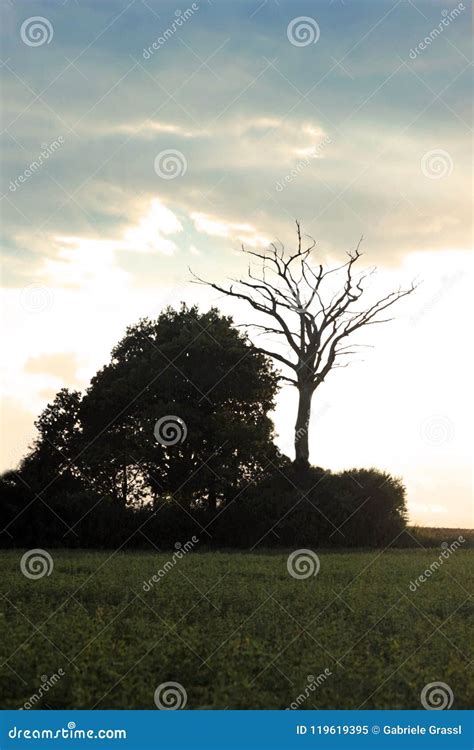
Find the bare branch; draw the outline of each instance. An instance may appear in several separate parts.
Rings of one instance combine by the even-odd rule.
[[[401,288],[386,295],[365,309],[360,309],[359,302],[365,291],[365,283],[377,270],[372,267],[357,274],[356,265],[362,255],[361,248],[362,236],[353,250],[348,251],[346,262],[328,269],[321,264],[313,266],[308,260],[317,243],[311,237],[308,246],[304,246],[300,223],[296,221],[297,247],[287,254],[282,244],[271,243],[267,251],[249,250],[242,247],[243,252],[259,262],[259,271],[255,272],[249,265],[246,279],[235,280],[227,287],[203,280],[193,274],[193,282],[204,284],[227,296],[244,301],[256,311],[272,318],[268,325],[253,323],[248,325],[261,331],[258,335],[280,335],[291,349],[289,357],[261,346],[257,349],[296,373],[296,378],[281,375],[277,377],[296,386],[300,396],[297,417],[295,447],[297,458],[307,462],[308,458],[307,429],[301,430],[308,423],[312,394],[333,368],[347,366],[349,362],[340,363],[340,358],[357,353],[357,348],[365,345],[352,343],[341,345],[344,340],[362,327],[394,320],[381,314],[418,287],[414,282],[407,290]],[[342,274],[341,287],[335,294],[328,292],[326,281],[330,275]]]

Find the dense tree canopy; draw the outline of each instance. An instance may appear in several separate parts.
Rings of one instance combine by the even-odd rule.
[[[214,309],[201,315],[197,309],[184,306],[178,311],[169,309],[154,321],[146,319],[129,328],[124,337],[113,350],[111,362],[97,373],[82,401],[80,410],[84,447],[81,458],[112,496],[122,503],[167,497],[172,493],[195,504],[208,503],[213,506],[226,495],[232,495],[244,483],[256,478],[267,463],[272,450],[272,424],[267,415],[272,407],[277,385],[268,359],[254,348],[243,334],[233,327],[231,319],[222,316]]]
[[[273,407],[277,384],[269,359],[255,349],[246,336],[233,327],[231,318],[221,316],[215,308],[204,314],[184,305],[177,311],[169,308],[155,320],[144,319],[127,329],[124,337],[113,349],[110,362],[95,375],[85,394],[62,389],[37,420],[38,437],[29,456],[24,460],[19,473],[21,480],[35,494],[47,491],[50,497],[59,488],[79,488],[105,496],[122,505],[142,505],[170,499],[194,506],[218,506],[225,498],[233,497],[245,484],[259,477],[275,451],[272,441],[272,424],[267,414]]]

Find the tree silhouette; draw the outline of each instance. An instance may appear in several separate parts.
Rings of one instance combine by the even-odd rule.
[[[56,395],[53,401],[47,405],[34,423],[37,430],[37,435],[30,452],[22,461],[19,473],[28,487],[41,489],[40,495],[48,491],[49,485],[52,479],[63,489],[74,483],[77,476],[77,470],[72,460],[80,444],[80,434],[79,411],[81,399],[81,395],[79,391],[62,388]]]
[[[408,289],[393,291],[361,311],[355,307],[364,293],[364,282],[376,269],[356,273],[354,268],[361,255],[360,249],[361,239],[353,251],[347,252],[348,260],[339,266],[325,270],[322,264],[313,265],[308,261],[316,244],[312,237],[304,249],[300,225],[297,220],[297,250],[287,253],[283,245],[272,243],[265,252],[242,249],[246,254],[258,259],[260,268],[257,276],[249,265],[246,279],[235,280],[227,287],[204,280],[193,274],[195,282],[205,284],[226,295],[246,302],[257,312],[272,318],[272,325],[253,323],[248,324],[266,334],[275,334],[281,337],[287,349],[285,354],[260,347],[261,351],[272,357],[292,371],[292,376],[279,376],[298,388],[298,406],[295,427],[295,463],[302,468],[309,466],[309,443],[308,438],[312,399],[315,391],[332,369],[346,366],[340,358],[354,352],[356,344],[346,345],[345,340],[362,327],[391,320],[378,316],[400,299],[412,293],[416,287],[413,283]],[[327,277],[340,272],[345,280],[336,292],[328,288]]]
[[[187,506],[215,509],[226,499],[231,498],[243,487],[260,476],[276,450],[273,444],[273,425],[267,414],[273,407],[278,384],[270,359],[261,353],[233,323],[215,309],[202,313],[183,304],[179,310],[167,309],[155,320],[144,319],[129,328],[112,352],[111,361],[94,376],[85,394],[61,390],[36,421],[39,435],[31,454],[24,459],[19,476],[39,495],[46,486],[49,497],[59,485],[64,488],[66,480],[84,491],[110,499],[116,507],[139,507],[175,501]]]

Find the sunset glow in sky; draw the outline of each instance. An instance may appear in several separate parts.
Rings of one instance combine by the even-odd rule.
[[[372,293],[383,293],[415,279],[422,282],[417,292],[394,308],[395,322],[369,328],[360,341],[370,345],[350,368],[339,370],[316,392],[311,435],[311,462],[331,469],[377,466],[405,479],[411,520],[427,526],[472,526],[469,436],[472,422],[470,349],[467,324],[472,293],[471,259],[472,231],[470,10],[468,4],[403,0],[384,2],[206,1],[178,6],[165,0],[37,1],[2,6],[2,178],[1,191],[4,349],[2,387],[2,470],[16,466],[34,435],[33,420],[61,386],[84,389],[128,325],[182,300],[220,307],[239,323],[250,322],[248,310],[190,282],[189,268],[218,283],[247,271],[240,244],[263,249],[272,239],[294,244],[296,217],[305,233],[317,239],[315,262],[338,263],[363,234],[364,265],[378,267]],[[287,386],[280,391],[275,417],[279,446],[291,456],[296,394]],[[40,16],[45,38],[29,37],[25,20]]]

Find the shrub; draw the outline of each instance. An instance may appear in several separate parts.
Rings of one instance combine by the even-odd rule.
[[[315,547],[385,546],[401,533],[406,524],[405,489],[401,481],[375,469],[356,469],[339,473],[326,472],[319,468],[311,468],[302,474],[290,465],[263,482],[249,489],[243,498],[238,499],[216,519],[213,533],[221,545],[232,547],[239,546],[250,548],[256,546]]]
[[[42,502],[39,498],[32,499],[11,475],[0,480],[0,508],[2,527],[8,526],[8,534],[2,534],[2,546],[97,548],[139,547],[165,550],[183,544],[194,536],[210,548],[331,547],[387,546],[400,535],[406,524],[405,489],[401,481],[375,469],[355,469],[335,474],[315,467],[299,472],[286,458],[277,469],[235,496],[229,498],[213,512],[209,508],[192,506],[185,497],[181,506],[176,500],[162,499],[151,505],[140,508],[118,504],[109,497],[81,491],[61,491]]]

